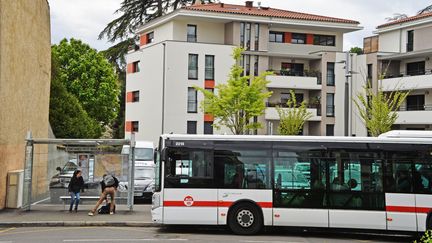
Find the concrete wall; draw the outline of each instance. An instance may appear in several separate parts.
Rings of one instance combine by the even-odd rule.
[[[403,40],[401,36],[401,32],[398,30],[394,30],[396,31],[386,32],[379,35],[379,51],[382,52],[399,52],[402,50],[401,47],[401,40]],[[406,50],[406,49],[407,48],[403,49]]]
[[[49,106],[51,45],[50,40],[50,19],[49,6],[47,0],[0,0],[0,120],[0,168],[0,209],[5,207],[6,185],[6,179],[7,171],[22,169],[24,162],[24,139],[28,130],[32,131],[34,137],[44,138],[48,137],[48,118]],[[34,191],[43,191],[48,189],[44,183],[40,185],[34,185]],[[42,168],[47,162],[47,158],[42,158],[34,163]],[[46,166],[44,171],[35,171],[34,176],[46,177]],[[47,151],[47,147],[42,146],[39,152]]]
[[[432,48],[432,42],[425,40],[432,40],[432,26],[428,25],[430,26],[421,27],[419,28],[414,30],[414,51],[419,50],[429,49]]]
[[[197,19],[191,19],[190,21],[184,20],[179,20],[173,21],[173,25],[174,31],[173,40],[186,41],[187,39],[187,26],[188,24],[197,26],[197,42],[207,43],[211,43],[224,44],[225,42],[225,23],[217,23],[202,21],[197,21]],[[170,40],[169,38],[165,40]]]

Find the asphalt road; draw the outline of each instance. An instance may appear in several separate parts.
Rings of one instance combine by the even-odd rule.
[[[412,242],[412,238],[404,236],[363,235],[353,234],[330,233],[308,232],[295,232],[279,229],[271,230],[255,236],[242,236],[234,235],[225,229],[211,228],[209,229],[193,227],[158,228],[154,227],[145,228],[123,227],[62,227],[46,228],[4,228],[0,229],[0,243],[30,242],[35,243],[58,242],[64,243],[71,242],[128,242],[166,242],[170,243],[177,242],[213,242],[264,243],[320,243],[325,242],[330,243],[353,242]]]

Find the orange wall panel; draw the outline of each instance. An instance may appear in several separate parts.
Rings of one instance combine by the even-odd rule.
[[[126,97],[126,102],[128,103],[133,102],[133,93],[131,92],[127,92]]]
[[[214,120],[214,116],[210,114],[205,114],[204,117],[204,121],[207,122],[213,122]]]
[[[140,37],[140,46],[146,45],[148,40],[147,39],[147,34],[142,34]]]
[[[132,122],[130,121],[126,121],[125,124],[125,131],[128,132],[132,132]]]
[[[209,88],[209,89],[211,88],[212,90],[215,86],[215,81],[213,80],[205,80],[205,86],[204,84],[205,88]]]
[[[284,35],[284,42],[287,43],[291,43],[292,39],[292,33],[288,32],[285,32]]]
[[[314,35],[312,34],[307,34],[306,40],[306,44],[311,45],[313,45]]]

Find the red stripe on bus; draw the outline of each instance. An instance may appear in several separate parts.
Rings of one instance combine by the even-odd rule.
[[[235,202],[219,201],[193,201],[192,205],[189,207],[229,207]],[[163,205],[166,207],[188,207],[185,203],[184,201],[164,201]],[[257,203],[260,207],[265,208],[271,208],[273,207],[272,202],[259,202]]]
[[[400,212],[417,213],[429,213],[431,210],[431,208],[425,207],[404,206],[386,206],[386,211],[393,212]]]
[[[218,205],[216,201],[194,201],[191,207],[217,207],[217,205]],[[183,201],[164,201],[164,206],[167,207],[186,207],[185,202]]]

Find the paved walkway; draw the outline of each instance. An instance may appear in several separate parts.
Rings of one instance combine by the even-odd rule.
[[[40,204],[32,206],[30,211],[23,211],[10,209],[0,210],[0,227],[24,227],[47,226],[127,226],[148,227],[157,226],[151,222],[151,205],[134,205],[134,211],[129,211],[126,205],[117,205],[116,214],[112,215],[107,214],[103,215],[88,216],[87,214],[94,205],[80,205],[78,212],[69,213],[69,211],[64,209],[64,205]]]

